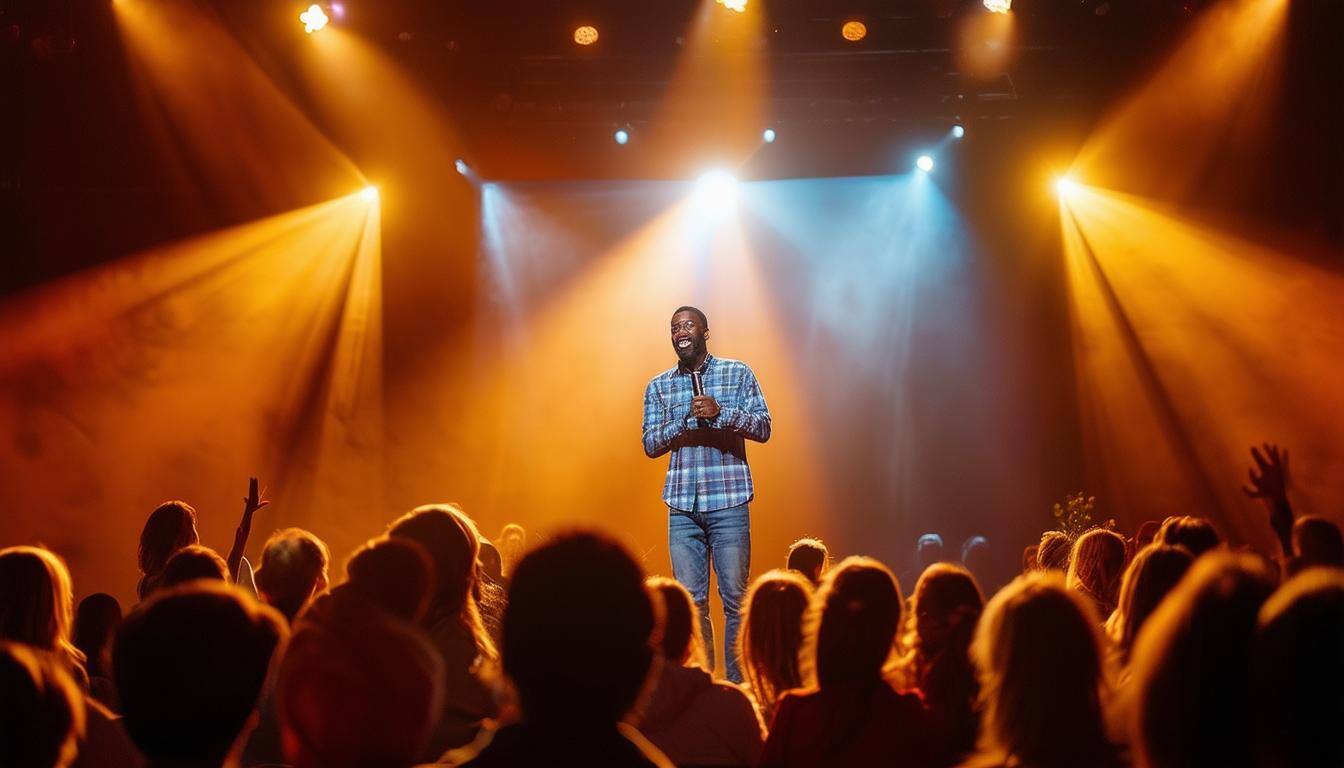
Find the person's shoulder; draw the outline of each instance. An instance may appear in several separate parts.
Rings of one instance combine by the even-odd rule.
[[[754,372],[746,362],[740,360],[728,358],[715,357],[716,364],[724,371],[734,375],[746,376],[754,378]]]
[[[648,388],[652,388],[664,382],[671,380],[678,372],[678,368],[674,366],[659,373],[652,377],[648,384]]]

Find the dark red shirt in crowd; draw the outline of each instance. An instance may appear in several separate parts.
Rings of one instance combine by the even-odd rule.
[[[928,720],[918,695],[898,693],[883,682],[863,692],[795,691],[785,694],[780,701],[764,747],[761,764],[772,768],[788,766],[855,766],[880,765],[895,768],[925,768],[933,763]]]

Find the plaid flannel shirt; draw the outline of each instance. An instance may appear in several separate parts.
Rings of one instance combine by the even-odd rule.
[[[658,375],[647,386],[644,401],[643,426],[643,445],[650,459],[671,452],[663,498],[670,508],[683,511],[715,511],[745,504],[754,498],[754,486],[746,458],[745,438],[765,443],[771,435],[771,421],[765,400],[753,372],[744,362],[707,356],[701,371],[705,392],[718,402],[720,413],[713,419],[698,419],[690,415],[693,392],[690,373],[679,366]]]

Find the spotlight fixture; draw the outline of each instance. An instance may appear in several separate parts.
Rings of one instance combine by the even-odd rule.
[[[1005,14],[1009,12],[1011,8],[1011,0],[982,0],[984,7],[989,11],[995,13]]]
[[[578,26],[574,31],[573,36],[574,42],[581,46],[586,46],[591,45],[599,40],[599,34],[596,27],[589,25]]]
[[[310,34],[319,31],[327,26],[329,18],[320,6],[316,4],[312,4],[303,12],[299,15],[299,19],[304,25],[305,33]]]
[[[867,31],[866,26],[863,22],[856,20],[850,20],[843,24],[841,32],[842,36],[846,41],[853,42],[857,42],[862,40],[866,37]]]
[[[464,176],[468,175],[470,173],[470,169],[468,165],[464,160],[459,158],[455,160],[455,167],[458,173]]]
[[[1054,188],[1057,195],[1061,197],[1067,197],[1078,191],[1078,185],[1072,178],[1066,175],[1056,177],[1054,184]]]
[[[959,123],[958,124],[954,124],[951,130],[951,137],[958,139],[963,138],[965,134],[965,127]]]
[[[619,128],[614,133],[613,137],[616,143],[623,146],[627,144],[630,138],[630,135],[628,130],[624,128]]]
[[[766,128],[762,134],[762,141],[768,144],[773,143],[777,137],[776,131],[771,128]]]
[[[359,195],[362,200],[372,203],[377,201],[379,198],[379,192],[377,187],[373,185],[369,185],[360,190]]]
[[[920,171],[927,173],[932,171],[934,167],[934,161],[932,157],[928,155],[922,155],[917,158],[916,165]]]
[[[700,197],[707,205],[716,210],[721,210],[733,205],[736,199],[738,182],[734,176],[722,169],[708,171],[697,180],[697,191]]]
[[[748,2],[748,0],[717,0],[715,1],[728,9],[740,13],[744,13]]]

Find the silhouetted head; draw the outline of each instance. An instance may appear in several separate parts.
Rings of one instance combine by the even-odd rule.
[[[467,600],[474,584],[479,548],[479,536],[469,517],[454,504],[437,504],[418,507],[394,522],[387,532],[390,537],[411,539],[424,547],[434,564],[437,583],[435,597],[431,600],[430,619],[436,618],[436,614],[457,615],[471,602]]]
[[[1177,546],[1183,546],[1196,558],[1208,551],[1213,549],[1221,543],[1221,537],[1211,522],[1203,518],[1191,516],[1174,516],[1166,519],[1159,530],[1154,542]]]
[[[1034,571],[1038,569],[1037,556],[1039,544],[1032,544],[1027,546],[1023,550],[1021,564],[1021,573],[1024,574]]]
[[[326,544],[314,534],[301,528],[288,528],[274,532],[264,546],[260,567],[256,574],[256,584],[263,599],[278,610],[291,622],[314,595],[326,589],[329,581],[328,573],[329,553]]]
[[[1017,578],[990,599],[976,632],[971,654],[978,670],[983,708],[982,749],[996,759],[1039,768],[1110,765],[1115,761],[1115,750],[1106,737],[1102,703],[1106,692],[1105,662],[1097,617],[1090,602],[1066,586],[1064,580],[1057,572],[1039,572]]]
[[[829,561],[829,553],[827,547],[819,538],[800,538],[789,547],[786,568],[799,572],[815,585],[819,582]]]
[[[10,640],[64,655],[71,665],[82,665],[85,656],[70,642],[73,616],[73,596],[70,576],[64,562],[54,553],[42,547],[16,546],[0,550],[0,640]]]
[[[1253,721],[1259,717],[1259,705],[1251,701],[1248,673],[1251,660],[1251,644],[1258,613],[1276,585],[1276,575],[1259,557],[1219,550],[1198,558],[1183,578],[1153,612],[1139,632],[1131,654],[1132,681],[1135,703],[1131,740],[1139,762],[1152,768],[1253,765]]]
[[[498,585],[504,585],[503,570],[503,563],[500,551],[494,544],[487,539],[481,538],[478,559],[481,572],[494,583]]]
[[[79,604],[75,612],[73,632],[73,643],[86,657],[91,673],[103,673],[110,668],[110,650],[111,640],[122,618],[122,609],[115,597],[106,593],[94,593],[84,598]]]
[[[126,731],[143,754],[153,762],[177,762],[189,764],[220,764],[228,757],[253,712],[273,658],[287,634],[283,618],[273,609],[250,599],[233,587],[219,582],[199,581],[160,591],[124,618],[113,645],[113,670]]]
[[[444,692],[443,660],[427,639],[415,627],[381,610],[352,591],[338,589],[322,597],[298,621],[277,674],[277,702],[287,763],[297,768],[399,768],[414,765],[442,711]]]
[[[675,311],[671,319],[671,341],[681,366],[690,366],[707,351],[707,341],[709,337],[709,327],[706,315],[700,309],[690,306],[682,306]]]
[[[741,608],[741,625],[738,637],[740,666],[745,682],[757,700],[768,723],[778,699],[784,692],[803,685],[800,658],[804,633],[804,617],[813,594],[813,584],[796,571],[774,569],[758,577],[748,590]]]
[[[27,768],[63,768],[71,764],[76,756],[79,741],[84,734],[85,714],[82,694],[58,657],[22,644],[0,641],[0,765]]]
[[[184,547],[198,543],[199,537],[196,526],[196,512],[192,506],[183,501],[177,500],[163,503],[151,513],[142,530],[139,543],[138,558],[139,569],[142,575],[137,587],[138,596],[143,600],[157,587],[160,573],[173,553]]]
[[[1137,549],[1141,549],[1154,542],[1161,526],[1161,522],[1154,520],[1145,520],[1139,527],[1134,539],[1134,544]]]
[[[1038,546],[1036,558],[1038,570],[1067,571],[1069,564],[1069,559],[1072,549],[1073,543],[1066,534],[1060,531],[1051,530],[1043,533]]]
[[[903,602],[896,579],[887,567],[873,558],[853,556],[844,560],[827,574],[811,602],[806,618],[805,647],[801,658],[805,665],[804,674],[822,690],[855,690],[869,688],[882,683],[882,669],[892,654]]]
[[[1331,521],[1319,516],[1306,515],[1298,518],[1293,527],[1292,542],[1299,568],[1318,566],[1344,567],[1344,544],[1339,527]]]
[[[526,547],[526,531],[522,526],[515,523],[509,523],[504,526],[495,542],[500,551],[503,563],[503,571],[506,576],[511,575],[513,569],[524,554]]]
[[[970,537],[963,542],[960,551],[960,561],[970,572],[978,574],[981,579],[985,578],[989,568],[990,548],[989,540],[985,536],[976,535]]]
[[[708,669],[702,635],[692,595],[676,580],[658,576],[648,578],[646,583],[652,593],[661,601],[663,621],[661,642],[659,646],[664,658],[668,663],[680,666],[693,666]]]
[[[1317,567],[1296,575],[1267,600],[1260,611],[1252,666],[1254,719],[1259,728],[1259,764],[1276,768],[1309,768],[1344,765],[1344,742],[1339,725],[1344,722],[1344,626],[1344,571]]]
[[[917,643],[926,655],[939,652],[951,639],[962,638],[967,647],[984,605],[984,599],[976,580],[969,570],[952,564],[940,563],[926,569],[917,582],[911,601]]]
[[[1180,581],[1194,561],[1192,556],[1185,548],[1152,543],[1136,554],[1123,577],[1117,607],[1118,615],[1114,638],[1124,658],[1128,659],[1139,630],[1160,603]]]
[[[1108,530],[1097,528],[1085,533],[1077,539],[1070,556],[1067,574],[1067,585],[1092,599],[1096,605],[1100,619],[1105,620],[1115,608],[1121,579],[1126,563],[1126,542],[1120,535]]]
[[[516,687],[525,721],[546,727],[611,726],[632,709],[648,678],[655,654],[652,644],[656,621],[654,604],[644,585],[644,576],[637,562],[619,543],[598,533],[578,532],[563,535],[525,555],[512,576],[508,604],[503,617],[503,668]]]
[[[370,602],[397,617],[417,624],[424,618],[435,589],[435,576],[433,562],[423,546],[409,538],[380,537],[366,543],[354,552],[346,564],[347,582],[345,587],[358,593]]]
[[[203,579],[230,582],[227,564],[215,550],[201,545],[189,545],[178,550],[169,559],[160,573],[158,588],[166,588],[180,585],[194,580]]]

